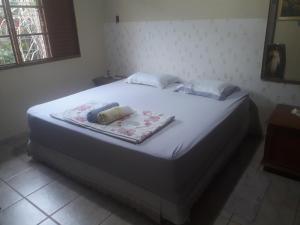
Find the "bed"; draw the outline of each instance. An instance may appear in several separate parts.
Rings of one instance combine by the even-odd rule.
[[[123,80],[117,82],[88,90],[30,108],[27,113],[30,130],[29,153],[32,157],[58,169],[67,174],[113,197],[126,203],[142,212],[158,222],[164,219],[176,224],[182,224],[188,221],[191,207],[214,176],[228,160],[230,156],[241,142],[248,132],[249,120],[249,97],[244,91],[238,91],[231,95],[225,101],[219,101],[203,97],[174,92],[174,87],[163,89],[154,88],[149,86],[128,84]],[[133,144],[55,119],[49,115],[73,107],[92,100],[118,102],[138,110],[150,110],[175,116],[175,120],[163,129],[140,144]]]

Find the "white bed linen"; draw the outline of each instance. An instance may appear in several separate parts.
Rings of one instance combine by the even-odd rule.
[[[163,90],[151,87],[132,84],[128,84],[123,80],[111,84],[98,87],[33,107],[28,110],[28,114],[32,116],[37,117],[49,122],[100,140],[157,157],[165,159],[172,160],[180,157],[190,150],[228,116],[235,108],[239,106],[247,96],[247,93],[242,91],[236,92],[224,101],[218,101],[213,99],[173,92],[174,88],[167,88]],[[122,105],[127,105],[138,110],[151,110],[175,116],[175,121],[171,124],[151,137],[141,144],[137,145],[133,144],[89,130],[52,118],[50,114],[77,106],[88,101],[117,102]]]

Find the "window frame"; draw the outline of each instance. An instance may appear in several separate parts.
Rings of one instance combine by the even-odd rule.
[[[60,57],[53,57],[51,51],[46,23],[45,22],[46,20],[42,3],[42,0],[37,0],[37,6],[25,5],[11,5],[8,0],[0,0],[3,3],[0,6],[4,9],[4,13],[7,23],[8,35],[1,35],[1,38],[9,38],[11,43],[14,56],[15,59],[15,63],[7,64],[0,65],[0,70],[5,70],[7,69],[21,67],[52,62],[68,59],[80,57],[81,53],[76,54],[68,56]],[[40,19],[41,29],[42,32],[29,34],[17,34],[12,14],[11,8],[33,8],[38,9]],[[38,36],[42,34],[44,39],[47,57],[43,59],[34,60],[30,61],[24,61],[20,50],[20,46],[18,41],[18,37],[33,36]]]
[[[0,65],[0,70],[3,67],[7,66],[16,65],[17,61],[16,63],[16,59],[14,47],[12,41],[11,31],[9,27],[9,24],[7,15],[4,3],[4,0],[0,0],[1,3],[0,8],[3,9],[4,17],[4,18],[6,21],[7,30],[7,34],[5,35],[0,35],[1,40],[3,38],[8,38],[12,47],[12,50],[15,61],[14,63],[12,63]]]

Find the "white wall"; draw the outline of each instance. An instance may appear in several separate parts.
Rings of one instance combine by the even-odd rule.
[[[103,59],[103,43],[102,41],[103,11],[102,1],[96,0],[74,0],[81,52],[81,57],[73,59],[65,60],[56,62],[0,71],[0,102],[1,108],[0,113],[0,140],[23,132],[27,130],[26,110],[31,106],[74,93],[92,86],[91,79],[102,74],[104,70]]]
[[[260,18],[265,17],[269,0],[104,0],[105,16],[105,22],[111,22],[115,21],[115,16],[119,15],[122,22],[154,21],[167,20],[186,20],[227,18]]]
[[[300,99],[300,86],[268,82],[262,81],[260,78],[269,0],[184,0],[104,0],[105,10],[104,36],[106,55],[106,68],[114,74],[121,74],[126,75],[138,71],[172,73],[188,80],[202,78],[219,79],[234,83],[248,91],[259,109],[261,121],[265,125],[275,105],[279,103],[299,105]],[[114,23],[114,15],[120,15],[121,24]]]

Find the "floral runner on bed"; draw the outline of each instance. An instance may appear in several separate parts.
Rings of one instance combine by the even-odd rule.
[[[51,114],[52,117],[61,120],[95,131],[104,134],[127,141],[132,143],[139,144],[167,125],[172,122],[176,118],[173,116],[169,116],[161,113],[157,113],[150,111],[146,111],[136,112],[129,116],[122,119],[116,121],[108,125],[102,125],[95,123],[91,123],[87,121],[87,114],[92,110],[96,109],[105,105],[106,104],[94,102],[90,102],[79,106],[73,109],[67,110],[63,112],[59,113],[55,113]]]

